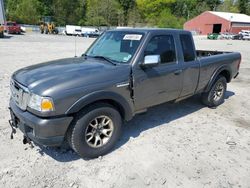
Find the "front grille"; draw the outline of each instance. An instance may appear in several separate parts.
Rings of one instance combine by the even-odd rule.
[[[25,87],[18,83],[12,79],[10,83],[11,95],[12,98],[15,102],[18,107],[23,110],[26,110],[28,103],[30,94],[29,93],[28,88]]]

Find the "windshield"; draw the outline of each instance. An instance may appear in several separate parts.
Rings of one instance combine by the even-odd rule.
[[[87,56],[94,57],[102,56],[111,60],[121,63],[128,63],[134,55],[141,41],[144,34],[142,33],[135,32],[119,31],[111,31],[103,34],[89,49],[86,53]]]
[[[10,26],[15,26],[17,24],[13,22],[7,22],[7,25]]]

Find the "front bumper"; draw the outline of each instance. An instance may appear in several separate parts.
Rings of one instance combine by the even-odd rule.
[[[41,118],[34,115],[29,112],[25,111],[23,111],[17,107],[13,100],[10,100],[10,107],[11,119],[15,126],[16,126],[22,131],[24,135],[33,141],[38,144],[49,146],[59,146],[63,143],[65,135],[70,124],[73,119],[73,117],[68,117],[68,116],[56,118]]]

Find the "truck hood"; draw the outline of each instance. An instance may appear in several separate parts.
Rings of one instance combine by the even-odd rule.
[[[70,58],[57,60],[35,65],[24,68],[17,71],[13,74],[13,79],[19,83],[27,87],[32,92],[37,94],[49,96],[56,92],[60,92],[81,87],[86,87],[90,85],[94,85],[104,83],[117,82],[121,81],[128,80],[130,71],[129,65],[113,65],[103,60],[99,59],[87,58],[81,57],[79,58]]]

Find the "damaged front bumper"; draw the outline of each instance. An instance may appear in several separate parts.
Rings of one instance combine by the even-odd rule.
[[[65,136],[66,133],[70,124],[73,119],[73,117],[68,117],[68,116],[56,118],[42,118],[34,115],[27,111],[23,111],[17,107],[13,100],[11,98],[9,106],[10,104],[9,110],[10,108],[11,119],[9,122],[11,126],[12,131],[11,136],[11,138],[13,138],[13,134],[15,134],[17,128],[21,130],[23,132],[24,136],[24,143],[26,143],[30,141],[31,140],[38,144],[49,146],[61,146],[64,140]]]

